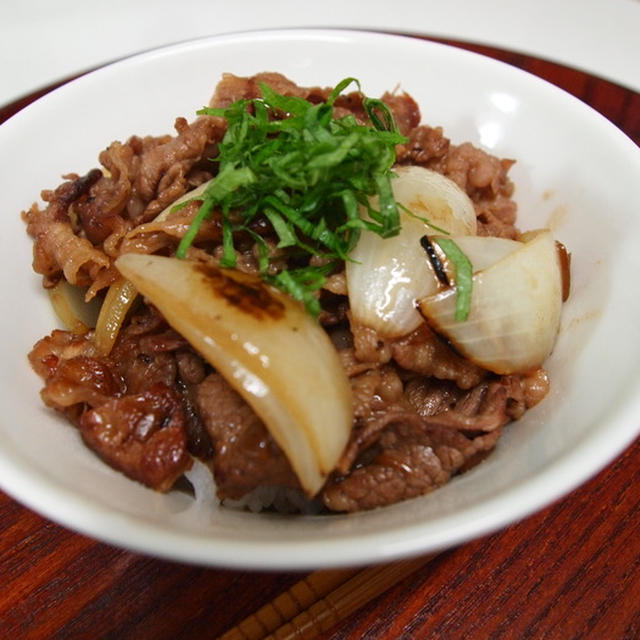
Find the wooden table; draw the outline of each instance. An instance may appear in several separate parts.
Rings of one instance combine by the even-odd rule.
[[[564,640],[588,638],[610,640],[640,638],[640,439],[604,471],[568,497],[517,524],[424,561],[418,569],[323,633],[322,637],[335,640],[350,638],[527,639]],[[217,637],[306,576],[293,573],[259,573],[202,568],[158,560],[110,547],[51,523],[0,493],[0,639],[144,638],[165,639]],[[640,95],[581,72],[518,54],[456,43],[463,47],[491,56],[534,73],[566,89],[602,113],[640,144]],[[0,122],[51,88],[52,86],[0,110]]]

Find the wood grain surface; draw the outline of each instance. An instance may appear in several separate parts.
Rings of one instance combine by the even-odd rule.
[[[449,639],[633,640],[640,638],[640,440],[583,487],[542,511],[499,532],[417,562],[417,569],[320,635],[328,640],[402,638]],[[110,547],[51,523],[0,493],[0,639],[70,639],[81,638],[147,639],[216,638],[305,577],[295,573],[259,573],[211,569],[164,561]],[[594,107],[640,145],[640,95],[585,73],[515,53],[459,43],[451,43],[504,61],[545,78]],[[1,122],[53,87],[48,87],[0,110]]]

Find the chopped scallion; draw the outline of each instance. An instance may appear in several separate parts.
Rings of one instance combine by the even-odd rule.
[[[437,243],[453,266],[456,294],[456,299],[455,318],[456,322],[462,322],[467,320],[470,310],[473,272],[471,263],[467,257],[453,240],[449,238],[438,237],[433,239]]]
[[[382,101],[363,97],[362,106],[371,124],[359,124],[353,115],[333,118],[333,104],[352,82],[361,87],[355,78],[344,78],[330,93],[325,103],[313,104],[299,97],[281,95],[265,84],[260,84],[260,98],[237,101],[225,108],[203,108],[197,113],[221,117],[227,121],[227,129],[214,160],[219,166],[218,172],[199,199],[202,203],[187,232],[179,244],[176,255],[182,259],[196,238],[202,222],[216,211],[220,215],[223,247],[221,265],[235,266],[236,253],[234,238],[235,232],[250,232],[250,223],[258,216],[266,217],[278,239],[278,247],[311,257],[320,256],[325,267],[305,266],[267,276],[269,260],[263,249],[259,266],[264,278],[303,302],[314,315],[320,311],[316,293],[328,272],[326,264],[335,269],[354,246],[361,229],[367,228],[387,238],[399,231],[398,207],[391,188],[391,167],[395,159],[395,146],[407,140],[397,132],[391,111]],[[374,211],[369,201],[375,195],[378,199],[378,208]]]

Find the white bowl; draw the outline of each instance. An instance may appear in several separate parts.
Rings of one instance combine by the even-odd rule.
[[[381,561],[417,553],[436,551],[504,526],[557,499],[594,474],[632,441],[640,426],[640,301],[637,284],[640,279],[640,215],[640,150],[614,126],[573,97],[532,76],[495,61],[446,46],[408,38],[362,32],[290,30],[227,35],[166,48],[131,58],[86,75],[37,101],[0,126],[0,165],[3,177],[2,288],[2,344],[0,402],[0,486],[18,500],[55,521],[110,543],[163,557],[219,566],[278,569],[299,569]],[[34,342],[56,326],[38,277],[31,272],[31,245],[18,214],[36,200],[40,189],[56,187],[62,174],[96,167],[98,152],[111,141],[132,135],[169,133],[176,115],[190,116],[207,101],[223,71],[246,75],[276,69],[301,84],[332,85],[348,75],[358,77],[369,96],[398,87],[411,93],[421,106],[424,123],[443,126],[453,142],[470,141],[500,156],[519,160],[511,173],[516,183],[522,229],[550,225],[573,254],[573,291],[565,309],[558,344],[548,364],[553,388],[545,401],[507,429],[495,452],[483,463],[430,495],[383,509],[345,516],[287,517],[198,507],[183,494],[158,495],[112,471],[81,445],[77,432],[42,406],[38,394],[41,384],[25,357]]]

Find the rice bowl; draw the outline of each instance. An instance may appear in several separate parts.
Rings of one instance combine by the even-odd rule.
[[[35,404],[38,384],[23,358],[32,343],[54,323],[46,316],[38,281],[22,266],[30,263],[30,248],[17,219],[2,238],[4,258],[14,267],[11,280],[2,282],[8,306],[26,307],[24,318],[6,317],[6,368],[3,398],[14,419],[2,421],[1,484],[12,496],[60,523],[113,543],[162,556],[221,566],[261,568],[303,568],[369,562],[440,549],[507,524],[561,496],[599,469],[633,439],[638,427],[637,329],[632,322],[639,305],[628,285],[639,269],[632,242],[639,229],[631,208],[637,193],[638,149],[609,123],[571,97],[537,79],[490,60],[439,45],[402,38],[363,33],[290,31],[228,36],[178,46],[137,57],[90,74],[37,102],[0,128],[3,152],[18,166],[29,158],[19,156],[27,141],[48,138],[55,153],[44,153],[38,166],[15,172],[20,176],[8,190],[8,211],[26,208],[35,188],[58,182],[59,173],[74,167],[93,166],[95,150],[106,140],[125,137],[132,131],[165,132],[176,114],[190,115],[222,72],[253,73],[258,55],[262,66],[283,71],[300,82],[329,84],[344,71],[379,92],[397,83],[416,98],[427,121],[444,126],[453,139],[470,140],[502,156],[519,158],[514,173],[523,229],[552,223],[559,239],[572,249],[574,282],[559,341],[548,365],[554,382],[551,396],[506,434],[491,458],[434,494],[376,512],[332,517],[326,521],[310,516],[294,522],[286,517],[229,512],[197,505],[185,495],[157,496],[120,478],[85,453],[72,430],[65,429]],[[119,86],[131,96],[122,110],[115,110],[99,95],[112,95]],[[606,375],[599,363],[611,359],[617,363],[616,375]],[[61,144],[75,130],[83,130],[82,140]],[[293,62],[286,55],[292,45],[302,54]],[[30,437],[14,431],[18,420]],[[164,84],[170,77],[173,89],[167,93]],[[157,84],[148,79],[163,76]],[[589,151],[598,148],[598,159]]]

